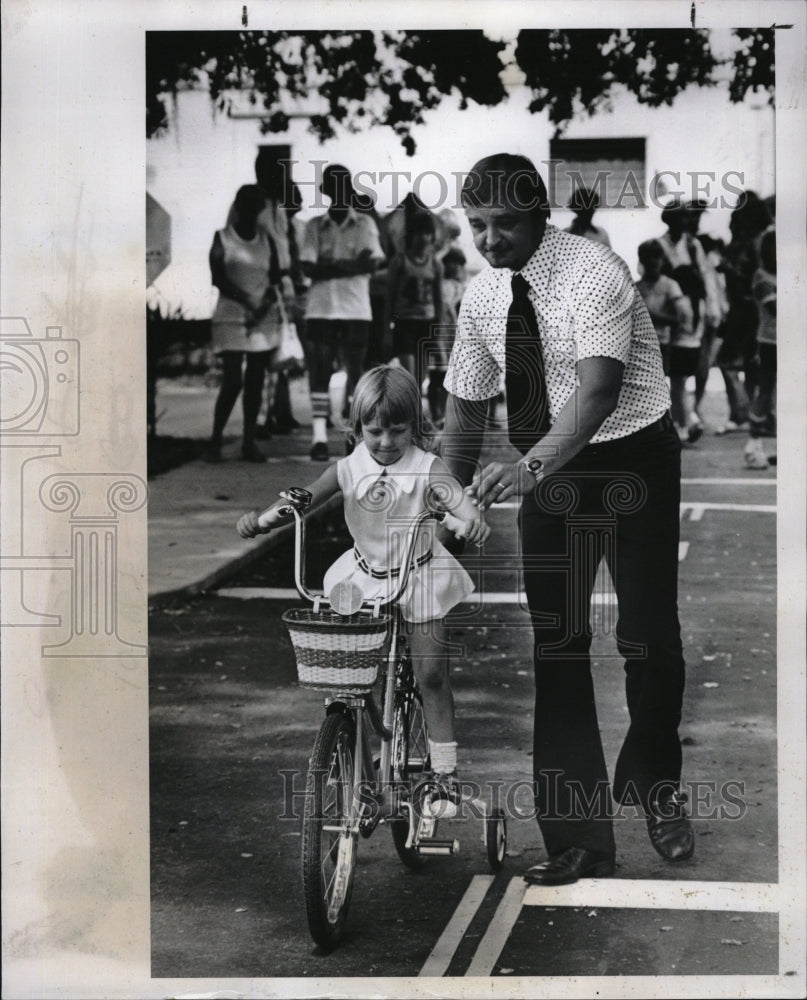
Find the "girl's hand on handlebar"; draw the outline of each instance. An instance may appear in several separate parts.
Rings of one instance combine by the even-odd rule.
[[[246,539],[253,538],[259,534],[269,533],[272,529],[272,525],[263,523],[259,520],[259,515],[257,511],[251,511],[242,516],[237,523],[236,530],[241,537]]]
[[[485,523],[480,513],[474,513],[469,518],[461,519],[446,511],[442,524],[448,530],[453,532],[457,537],[473,542],[479,547],[490,534],[490,526]]]
[[[479,514],[472,517],[465,522],[466,528],[466,532],[465,536],[469,542],[473,542],[478,548],[488,537],[491,530],[490,526],[485,522],[480,511]]]

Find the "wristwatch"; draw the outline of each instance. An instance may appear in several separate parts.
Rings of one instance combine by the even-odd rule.
[[[544,478],[545,474],[544,464],[542,460],[538,458],[532,458],[522,463],[533,476],[537,484]]]

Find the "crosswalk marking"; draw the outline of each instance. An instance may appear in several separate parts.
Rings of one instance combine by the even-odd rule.
[[[674,909],[681,910],[702,910],[732,912],[778,912],[780,904],[779,884],[728,882],[609,879],[593,878],[558,887],[530,886],[523,900],[525,906]]]
[[[488,891],[495,879],[494,875],[475,875],[446,927],[419,973],[419,977],[436,976],[443,976],[449,967],[455,953]]]
[[[585,879],[569,885],[551,887],[526,884],[521,877],[512,877],[465,973],[466,977],[491,975],[523,907],[577,907],[582,908],[777,913],[781,904],[780,885],[768,883],[610,879]],[[421,971],[419,976],[441,976],[445,974],[473,918],[493,881],[495,876],[475,876]]]
[[[474,976],[489,977],[504,947],[521,910],[527,886],[522,878],[512,878],[489,926],[479,945],[465,974],[468,977]]]

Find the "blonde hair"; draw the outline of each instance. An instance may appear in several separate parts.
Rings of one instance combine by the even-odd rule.
[[[405,368],[386,365],[380,365],[371,369],[362,376],[355,387],[349,419],[350,427],[349,436],[355,441],[360,440],[362,435],[362,425],[374,420],[383,426],[398,424],[408,424],[412,429],[414,443],[425,450],[431,446],[433,429],[423,413],[420,388],[415,379]]]

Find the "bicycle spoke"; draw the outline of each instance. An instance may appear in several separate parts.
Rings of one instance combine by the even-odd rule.
[[[399,666],[398,682],[393,730],[393,764],[395,780],[400,783],[403,800],[410,796],[413,782],[429,769],[428,738],[421,697],[414,680],[411,665],[405,656]],[[391,830],[397,853],[404,864],[413,869],[421,868],[426,859],[415,848],[406,846],[409,830],[409,819],[403,811],[401,817],[391,824]]]
[[[353,744],[355,733],[350,717],[334,714],[324,720],[312,753],[303,830],[302,853],[304,890],[310,929],[315,942],[331,948],[341,936],[349,904],[356,858],[355,843],[357,835],[351,829],[354,773]]]

